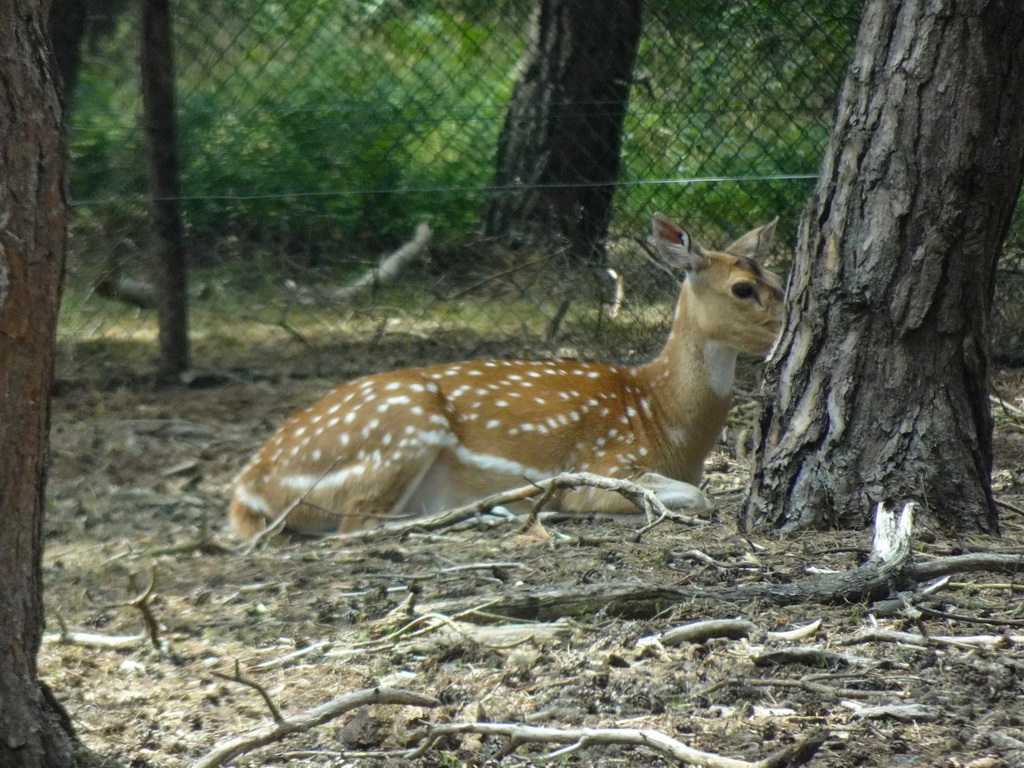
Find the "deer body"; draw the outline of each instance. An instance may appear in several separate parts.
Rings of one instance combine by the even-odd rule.
[[[429,514],[564,471],[582,471],[633,479],[655,491],[669,507],[701,507],[707,503],[695,486],[700,482],[704,460],[715,444],[729,409],[737,352],[766,353],[780,325],[782,294],[778,280],[752,260],[768,249],[775,222],[747,233],[724,252],[705,251],[666,217],[654,215],[654,237],[664,261],[688,273],[679,295],[671,333],[660,355],[649,364],[633,367],[570,361],[476,360],[373,375],[340,385],[314,405],[291,416],[250,461],[236,479],[230,513],[234,528],[250,537],[291,505],[287,528],[306,533],[353,530],[393,517]],[[615,493],[590,488],[570,491],[551,499],[547,508],[567,512],[626,513],[635,511],[631,504]]]

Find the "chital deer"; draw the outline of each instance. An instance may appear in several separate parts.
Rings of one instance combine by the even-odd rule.
[[[583,362],[479,360],[382,373],[342,384],[312,406],[291,416],[251,459],[236,479],[229,515],[237,532],[249,538],[292,505],[286,528],[301,533],[353,530],[394,517],[428,514],[566,471],[581,471],[632,479],[656,492],[668,507],[699,507],[706,503],[698,490],[705,458],[717,441],[728,412],[738,352],[765,355],[780,328],[783,296],[778,278],[757,264],[770,244],[777,220],[747,233],[722,252],[705,250],[663,214],[654,214],[653,235],[663,262],[686,273],[666,347],[650,364],[634,367]],[[550,511],[620,514],[636,511],[628,501],[609,491],[588,488],[568,491],[549,500]]]

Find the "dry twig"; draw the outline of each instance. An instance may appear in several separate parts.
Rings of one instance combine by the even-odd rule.
[[[159,650],[161,646],[159,625],[150,607],[150,600],[155,589],[157,578],[157,568],[155,564],[151,566],[149,583],[129,604],[141,613],[144,625],[153,647]]]
[[[967,649],[972,648],[995,648],[1024,643],[1024,635],[1007,635],[945,636],[916,634],[878,628],[868,628],[854,634],[850,637],[839,640],[840,644],[847,645],[872,642],[889,642],[921,647],[943,646]]]
[[[284,718],[267,690],[261,685],[255,681],[242,675],[240,667],[240,662],[236,659],[233,674],[229,675],[214,671],[211,673],[216,677],[241,684],[257,691],[263,699],[275,722],[279,725],[283,722]]]
[[[42,638],[42,643],[61,643],[85,647],[116,650],[131,650],[136,648],[147,639],[147,634],[109,636],[93,633],[69,631],[62,617],[58,615],[57,619],[60,626],[60,631],[56,633],[45,633]]]
[[[432,697],[400,689],[372,688],[349,693],[293,716],[282,718],[280,722],[259,727],[239,736],[224,741],[217,745],[204,757],[192,764],[191,768],[212,768],[223,765],[240,756],[263,746],[280,741],[290,735],[304,732],[330,721],[351,710],[359,707],[373,705],[395,705],[434,708],[441,703]]]
[[[569,746],[549,753],[539,759],[551,759],[594,745],[629,745],[646,747],[682,764],[705,766],[709,768],[771,768],[802,765],[809,760],[825,741],[828,732],[816,731],[808,734],[794,746],[780,751],[759,761],[744,761],[698,750],[659,731],[650,729],[608,728],[583,728],[565,729],[508,723],[482,723],[456,722],[428,726],[421,745],[406,755],[409,760],[424,755],[440,738],[448,735],[471,734],[498,736],[509,740],[502,753],[506,755],[525,743],[564,744]]]
[[[497,507],[511,504],[555,491],[584,487],[593,487],[618,493],[635,504],[640,511],[646,512],[649,506],[658,518],[695,526],[705,524],[702,520],[669,510],[651,490],[630,481],[606,477],[589,473],[563,473],[551,478],[514,489],[494,494],[471,504],[399,523],[389,523],[376,528],[337,534],[331,537],[332,541],[346,543],[371,537],[377,541],[382,534],[399,536],[415,531],[433,531],[452,526],[468,519],[485,514]]]

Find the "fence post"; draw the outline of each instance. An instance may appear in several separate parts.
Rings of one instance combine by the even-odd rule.
[[[158,378],[170,381],[188,367],[190,358],[187,319],[187,270],[183,244],[180,205],[180,182],[177,145],[173,50],[170,0],[143,0],[141,7],[140,32],[140,78],[143,103],[149,199],[152,268],[158,313],[159,335],[159,359]]]

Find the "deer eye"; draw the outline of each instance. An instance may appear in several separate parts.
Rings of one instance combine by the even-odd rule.
[[[748,299],[756,295],[756,290],[753,284],[749,282],[737,282],[731,288],[733,295],[740,299]]]

